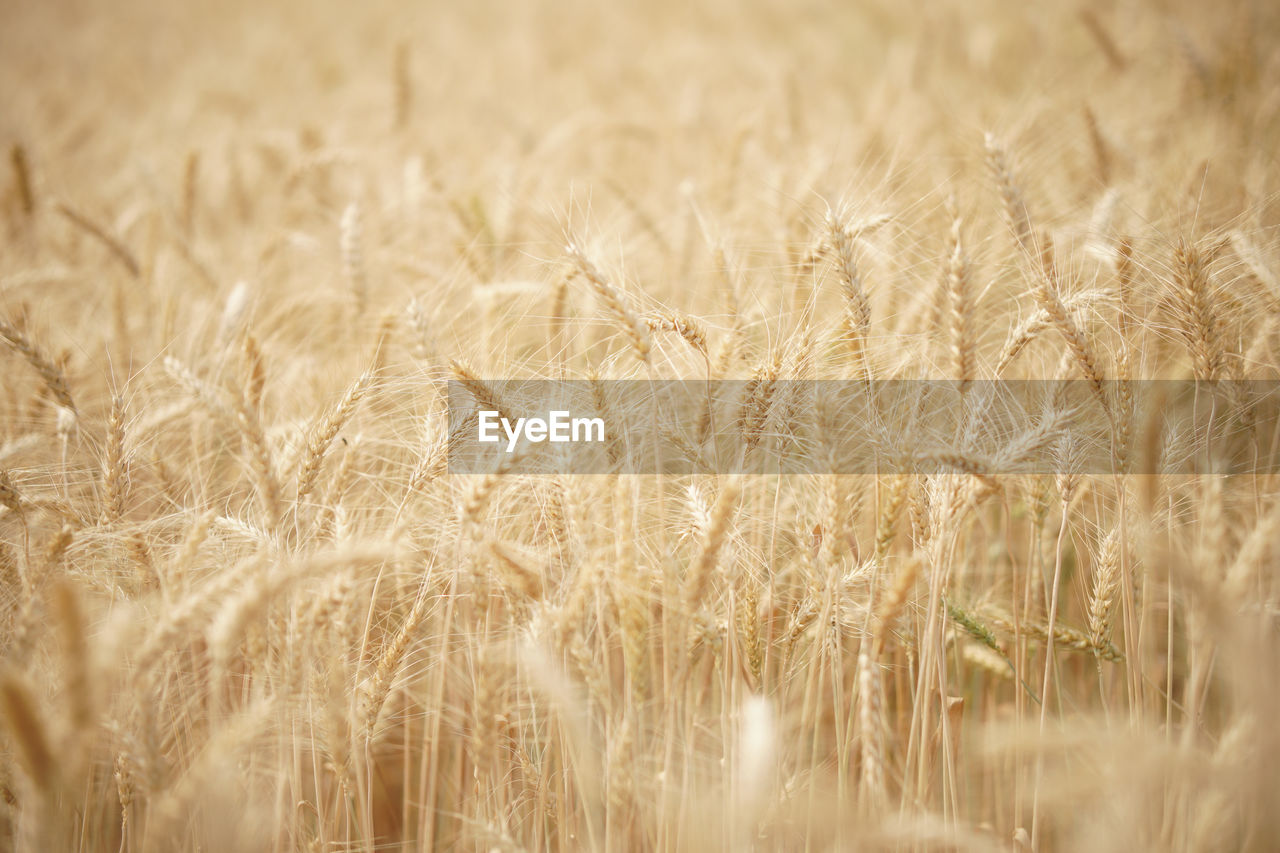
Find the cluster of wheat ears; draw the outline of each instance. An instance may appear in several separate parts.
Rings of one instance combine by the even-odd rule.
[[[0,848],[31,851],[939,849],[1262,850],[1278,844],[1280,498],[1270,421],[1252,416],[1246,394],[1225,393],[1217,417],[1257,463],[1223,472],[1135,403],[1127,380],[1275,381],[1280,310],[1280,19],[1267,2],[1075,4],[807,4],[436,5],[430,7],[135,3],[54,2],[10,10],[0,42],[5,170],[0,192]],[[486,409],[503,410],[501,379],[587,379],[606,422],[652,423],[611,397],[610,379],[749,379],[742,411],[719,414],[751,455],[807,433],[803,453],[825,453],[823,412],[788,398],[782,379],[946,379],[966,388],[997,379],[1080,379],[1086,408],[1108,428],[1108,470],[1080,470],[1054,411],[1017,433],[986,434],[979,407],[929,468],[885,475],[639,474],[560,475],[450,474],[445,386],[451,379]],[[1052,471],[1013,475],[1000,466],[1036,448],[1058,460]],[[697,457],[698,433],[670,437]]]

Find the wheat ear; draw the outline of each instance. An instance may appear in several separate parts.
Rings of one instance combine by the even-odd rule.
[[[58,203],[57,210],[67,219],[101,243],[128,271],[135,278],[141,278],[141,267],[135,255],[119,238],[112,235],[106,229],[66,203]]]
[[[720,552],[726,540],[740,493],[740,485],[734,480],[729,480],[722,489],[710,512],[697,555],[684,584],[683,598],[688,612],[693,613],[698,609],[708,586]]]
[[[1004,146],[994,135],[987,133],[984,139],[988,167],[996,179],[997,185],[1009,223],[1019,247],[1025,251],[1031,251],[1033,244],[1033,236],[1030,217],[1025,199],[1012,171]]]
[[[834,257],[834,264],[840,286],[845,297],[844,330],[846,343],[853,355],[862,378],[869,378],[868,355],[867,350],[871,319],[871,308],[870,301],[865,291],[855,258],[853,242],[854,235],[850,227],[835,213],[828,211],[824,239]]]
[[[379,656],[369,683],[362,710],[365,735],[372,738],[377,721],[403,657],[426,610],[426,604],[430,599],[425,588],[419,589],[411,610],[394,636]]]
[[[872,654],[872,642],[863,642],[857,658],[858,692],[857,707],[859,734],[859,770],[862,796],[865,808],[871,811],[884,800],[885,790],[884,745],[881,677],[878,664]]]
[[[509,418],[511,410],[505,406],[501,397],[490,383],[484,380],[472,369],[466,364],[458,360],[450,360],[450,371],[455,381],[459,382],[482,410],[497,412],[500,418]]]
[[[128,485],[128,465],[125,455],[125,420],[124,401],[122,396],[114,395],[112,401],[106,439],[106,454],[104,462],[104,489],[101,519],[103,524],[111,524],[119,520],[124,512],[125,496]]]
[[[200,166],[200,155],[198,151],[193,150],[188,152],[184,165],[183,178],[183,189],[180,216],[180,223],[184,234],[189,238],[194,230],[194,225],[199,196]]]
[[[69,390],[65,372],[53,361],[15,325],[0,318],[0,336],[8,345],[22,356],[40,376],[50,395],[58,405],[75,415],[78,411]]]
[[[237,422],[243,439],[250,453],[251,466],[256,479],[264,520],[268,529],[273,531],[278,528],[281,518],[281,491],[274,467],[270,448],[258,412],[250,402],[247,382],[245,392],[236,397],[236,408]]]
[[[1183,241],[1176,246],[1174,255],[1175,277],[1172,301],[1177,315],[1178,326],[1192,357],[1195,378],[1203,380],[1216,380],[1225,376],[1225,349],[1209,283],[1206,257],[1198,248]]]
[[[171,356],[166,356],[162,364],[166,372],[186,389],[207,412],[228,425],[235,424],[235,417],[226,400],[227,395],[223,390],[205,381],[179,360]]]
[[[344,209],[340,224],[340,250],[342,261],[343,273],[350,287],[355,303],[357,314],[363,314],[366,309],[368,301],[368,288],[364,262],[362,216],[361,210],[358,204],[353,202]]]
[[[1084,121],[1094,156],[1095,165],[1099,181],[1105,186],[1110,185],[1112,172],[1110,151],[1095,114],[1087,103],[1083,108]]]
[[[312,428],[298,470],[297,500],[301,501],[314,489],[324,458],[331,443],[353,414],[374,381],[373,371],[366,371],[347,389],[343,396]]]
[[[25,518],[24,502],[21,494],[12,480],[7,470],[0,468],[0,505],[8,509],[19,518]]]
[[[69,707],[69,715],[73,733],[76,737],[87,735],[97,713],[97,708],[93,698],[93,674],[83,612],[75,589],[65,578],[59,578],[53,585],[51,592],[53,611],[58,625],[66,671],[65,691]]]
[[[566,250],[577,271],[588,283],[625,334],[635,355],[643,364],[649,365],[651,342],[648,328],[627,305],[620,291],[613,285],[584,253],[576,243],[570,242]]]
[[[1089,603],[1089,640],[1097,650],[1104,649],[1110,635],[1115,595],[1119,587],[1121,562],[1119,528],[1115,528],[1108,533],[1101,546]]]
[[[408,42],[402,41],[396,45],[393,61],[393,125],[395,130],[402,130],[408,125],[413,103],[413,83],[411,67],[411,56]]]
[[[1103,375],[1098,365],[1098,360],[1086,338],[1062,302],[1061,293],[1052,242],[1047,235],[1042,235],[1041,273],[1037,278],[1034,294],[1039,305],[1046,313],[1050,321],[1063,337],[1084,378],[1090,383],[1091,388],[1105,411],[1110,415],[1110,404],[1103,388]]]
[[[1099,19],[1091,10],[1083,9],[1079,13],[1080,20],[1103,54],[1113,71],[1120,72],[1125,70],[1127,63],[1126,59],[1113,38]]]
[[[16,191],[18,196],[19,203],[24,215],[29,219],[35,214],[35,198],[29,165],[25,150],[21,144],[15,143],[10,147],[10,162],[14,175]]]
[[[675,333],[706,360],[708,356],[707,334],[705,326],[698,319],[673,309],[666,309],[662,311],[648,315],[644,319],[649,330]]]
[[[976,362],[976,349],[973,337],[973,312],[970,292],[970,263],[962,245],[961,231],[962,221],[952,202],[948,205],[951,210],[950,250],[948,255],[947,276],[947,288],[949,300],[949,327],[953,367],[962,390],[975,378]]]
[[[9,727],[20,758],[34,786],[41,791],[50,791],[56,783],[57,765],[42,718],[25,679],[12,670],[0,674],[0,708]]]

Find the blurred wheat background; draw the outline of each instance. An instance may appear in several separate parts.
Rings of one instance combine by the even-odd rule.
[[[1280,306],[1280,9],[1266,2],[860,3],[188,3],[7,0],[0,35],[0,376],[0,848],[26,851],[721,850],[1268,850],[1280,843],[1277,593],[1280,482],[1272,472],[1152,476],[1179,440],[1142,419],[1115,379],[1276,380]],[[1002,476],[959,444],[946,472],[896,476],[462,476],[448,474],[443,383],[451,378],[496,408],[495,380],[523,377],[600,379],[599,412],[614,418],[605,379],[708,376],[756,382],[743,442],[752,447],[824,416],[771,393],[775,379],[1087,379],[1113,432],[1113,473],[1081,475],[1065,442],[1057,476]],[[1058,439],[1049,431],[1007,438],[1008,455]]]

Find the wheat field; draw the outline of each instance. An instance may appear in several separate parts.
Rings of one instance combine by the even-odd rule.
[[[897,2],[361,3],[9,1],[0,30],[0,376],[0,848],[20,851],[1267,850],[1279,847],[1280,492],[1273,420],[1257,407],[1280,376],[1280,8],[1260,0],[1095,3]],[[599,472],[524,473],[505,462],[480,475],[452,470],[449,384],[498,411],[510,380],[581,382],[608,424],[663,435],[658,415],[616,397],[622,382],[737,379],[749,390],[740,410],[706,410],[746,461],[788,451],[810,466],[801,474],[728,466],[657,475],[629,466],[645,448],[620,447]],[[855,386],[926,378],[956,383],[956,429],[919,465],[881,474],[842,470],[833,410],[790,394],[788,380]],[[995,428],[982,407],[1010,380],[1069,380],[1084,392],[1020,431]],[[1169,428],[1135,397],[1158,381],[1218,389],[1207,432]],[[1103,464],[1081,463],[1067,421],[1078,414],[1102,430]],[[706,429],[664,436],[692,460],[711,448]],[[924,434],[906,420],[883,427],[907,443]],[[1047,464],[1023,473],[1011,464],[1035,451]]]

